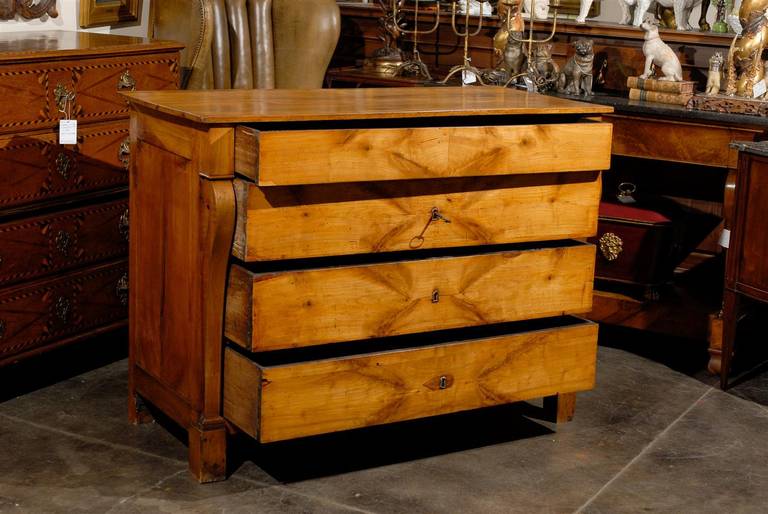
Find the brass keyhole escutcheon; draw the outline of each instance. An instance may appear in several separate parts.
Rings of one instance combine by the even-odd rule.
[[[129,169],[130,165],[130,139],[126,137],[121,143],[119,147],[118,154],[118,159],[125,170]]]
[[[71,165],[71,158],[63,152],[57,155],[55,163],[57,172],[62,178],[66,180],[69,178],[69,174]]]
[[[6,322],[2,320],[0,320],[0,339],[1,341],[4,337],[6,332]]]
[[[432,293],[431,298],[431,302],[434,304],[439,303],[440,299],[440,294],[439,289],[435,289]]]
[[[441,389],[442,390],[447,388],[448,384],[448,380],[446,376],[441,376],[439,379],[439,389]]]
[[[452,222],[440,213],[439,208],[435,207],[434,206],[431,210],[431,217],[430,222],[442,221],[446,223],[450,223]]]
[[[69,318],[71,305],[69,300],[63,296],[58,298],[55,304],[54,311],[56,316],[61,323],[66,324]]]
[[[122,306],[127,306],[129,298],[129,283],[128,274],[124,273],[119,280],[116,286],[115,291],[119,299]]]
[[[125,210],[119,219],[118,226],[119,233],[124,237],[127,242],[129,239],[130,224],[129,223],[129,210],[125,208]]]
[[[131,91],[131,92],[136,90],[136,81],[130,73],[130,70],[125,70],[120,76],[118,82],[117,89],[120,91]]]
[[[69,252],[71,244],[71,238],[70,234],[63,230],[60,230],[57,234],[55,241],[57,248],[62,255],[67,256]]]

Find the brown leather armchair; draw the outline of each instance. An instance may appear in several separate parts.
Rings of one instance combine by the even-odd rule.
[[[338,41],[340,30],[340,14],[336,0],[152,0],[150,37],[180,41],[187,46],[182,53],[182,87],[190,89],[269,88],[318,88],[322,86],[324,75]]]

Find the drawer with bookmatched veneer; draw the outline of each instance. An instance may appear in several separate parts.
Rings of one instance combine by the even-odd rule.
[[[591,307],[595,249],[592,245],[572,240],[548,244],[487,247],[477,254],[470,248],[444,250],[432,256],[411,252],[342,260],[335,258],[327,267],[318,267],[316,260],[294,263],[294,270],[280,263],[258,267],[258,272],[235,264],[230,270],[225,311],[225,337],[252,351],[264,351],[510,321],[588,311]]]
[[[124,121],[88,125],[79,129],[79,141],[77,145],[58,145],[58,132],[48,131],[20,136],[0,136],[0,210],[78,194],[84,192],[104,190],[127,185],[128,181],[127,167],[130,151],[128,143],[128,127]]]
[[[601,188],[599,172],[579,172],[431,180],[373,182],[332,185],[261,187],[245,180],[235,180],[238,209],[233,255],[246,262],[380,252],[484,245],[587,237],[597,231],[597,209]]]
[[[235,170],[261,186],[271,186],[464,177],[603,170],[610,167],[611,125],[587,121],[576,123],[556,123],[532,125],[382,128],[378,129],[358,128],[315,130],[287,130],[261,131],[245,126],[238,127],[235,137]],[[583,144],[586,139],[595,144]]]
[[[225,349],[224,364],[223,409],[224,417],[261,442],[269,442],[455,412],[592,388],[594,384],[597,342],[597,325],[571,316],[541,320],[395,338],[373,342],[252,355],[245,355],[231,348]]]
[[[26,354],[52,342],[67,343],[67,337],[79,336],[86,332],[126,323],[128,294],[127,261],[123,260],[62,275],[56,278],[42,280],[0,290],[0,364],[9,359],[21,358]]]
[[[4,223],[0,223],[0,287],[21,281],[34,279],[53,273],[67,270],[80,266],[118,258],[126,254],[128,247],[128,199],[112,201]]]

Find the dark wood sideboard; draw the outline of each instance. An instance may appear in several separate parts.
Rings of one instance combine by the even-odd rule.
[[[727,388],[734,347],[736,342],[737,327],[743,308],[743,304],[750,301],[768,303],[768,225],[765,220],[768,215],[768,143],[736,143],[733,148],[741,151],[735,181],[735,209],[731,231],[731,237],[726,266],[726,283],[724,297],[721,385],[723,389]]]
[[[119,93],[135,89],[167,89],[178,87],[180,45],[119,36],[59,31],[0,34],[0,245],[0,366],[125,325],[127,318],[128,283],[127,266],[129,219],[127,192],[129,152],[128,139],[128,104]],[[58,127],[65,94],[71,101],[66,107],[79,125],[76,145],[59,145]]]
[[[502,89],[446,88],[438,94],[423,88],[310,91],[282,90],[132,93],[131,233],[130,266],[130,418],[137,422],[146,419],[143,399],[161,409],[189,432],[189,467],[201,482],[225,478],[227,428],[235,428],[264,443],[424,417],[546,396],[559,422],[573,416],[575,393],[594,387],[597,325],[569,315],[591,309],[595,246],[576,240],[595,234],[601,170],[609,165],[611,126],[593,119],[610,108]]]

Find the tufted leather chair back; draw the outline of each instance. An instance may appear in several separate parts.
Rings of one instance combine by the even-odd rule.
[[[187,46],[182,53],[182,87],[189,89],[270,88],[319,88],[337,43],[340,30],[340,14],[336,0],[152,0],[150,37],[180,41]]]

